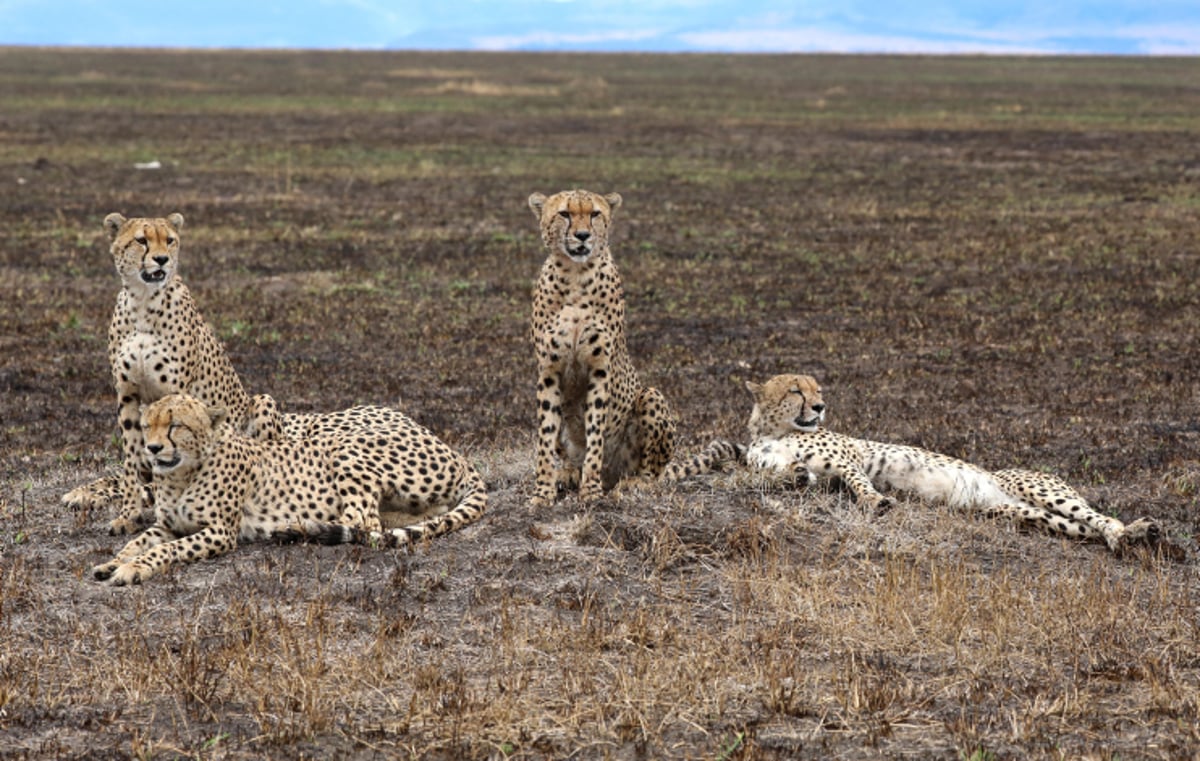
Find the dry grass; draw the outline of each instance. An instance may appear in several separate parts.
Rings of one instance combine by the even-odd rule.
[[[1200,754],[1200,586],[1194,558],[1200,461],[1196,166],[1200,113],[1195,60],[245,53],[0,49],[0,205],[8,219],[0,275],[0,758],[287,758],[1180,759]],[[116,287],[99,222],[105,213],[185,213],[183,272],[251,392],[270,391],[298,411],[394,400],[472,458],[488,480],[492,501],[480,523],[409,552],[257,544],[123,591],[92,583],[85,571],[118,548],[100,516],[64,513],[58,495],[113,467],[113,412],[104,334]],[[1109,514],[1160,519],[1182,554],[1128,557],[909,501],[874,519],[836,490],[798,490],[737,471],[674,486],[628,485],[588,508],[569,498],[539,513],[529,508],[534,417],[527,312],[540,255],[525,196],[576,185],[625,195],[614,236],[629,299],[630,346],[643,373],[679,410],[684,449],[742,433],[749,405],[740,381],[792,370],[820,376],[839,430],[925,446],[995,467],[1020,465],[1057,471]],[[129,167],[160,159],[158,172]]]

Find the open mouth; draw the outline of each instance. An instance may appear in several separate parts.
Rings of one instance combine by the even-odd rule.
[[[813,431],[817,429],[821,421],[820,415],[807,420],[797,416],[792,423],[799,429],[803,431]]]
[[[140,276],[143,282],[150,284],[163,282],[166,277],[166,270],[162,269],[156,269],[149,271],[142,271]]]
[[[566,251],[569,257],[577,261],[581,261],[587,258],[591,253],[591,247],[582,244],[574,248],[566,247]]]
[[[170,470],[178,466],[181,460],[179,456],[168,459],[156,459],[154,462],[154,468],[157,470],[164,470],[162,471]]]

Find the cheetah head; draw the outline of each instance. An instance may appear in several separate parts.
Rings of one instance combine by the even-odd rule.
[[[104,226],[112,239],[111,250],[116,267],[127,288],[155,290],[171,280],[177,268],[179,244],[179,233],[184,221],[182,214],[174,213],[165,218],[126,218],[118,213],[113,213],[104,218]]]
[[[613,211],[620,206],[622,199],[618,193],[611,193],[603,196],[584,190],[561,191],[549,197],[536,192],[528,198],[528,204],[539,221],[543,242],[550,251],[561,253],[576,263],[585,263],[597,246],[604,246],[608,240],[608,233]]]
[[[747,381],[746,386],[754,397],[754,406],[749,423],[752,438],[768,437],[777,438],[794,431],[811,432],[818,430],[825,417],[825,408],[820,387],[815,379],[806,375],[776,375],[761,385]]]
[[[172,393],[141,409],[141,425],[145,446],[145,456],[155,475],[181,474],[193,471],[203,463],[208,443],[213,440],[217,428],[227,416],[224,408],[208,407],[192,396]]]

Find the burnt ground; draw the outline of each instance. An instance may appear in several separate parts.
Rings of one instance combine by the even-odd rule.
[[[0,453],[0,758],[496,757],[653,758],[1193,758],[1200,750],[1199,584],[1195,569],[1200,450],[1199,134],[1200,66],[1194,59],[1035,59],[179,52],[0,49]],[[404,554],[349,548],[251,546],[124,591],[91,582],[86,571],[119,548],[102,515],[71,515],[58,496],[117,465],[105,332],[117,285],[100,222],[109,213],[186,216],[181,271],[251,392],[270,392],[295,411],[395,402],[471,457],[490,480],[489,513],[476,525]],[[741,437],[750,403],[740,384],[779,372],[811,372],[823,383],[837,430],[928,447],[990,467],[1028,466],[1061,474],[1106,514],[1161,520],[1174,551],[1125,557],[910,501],[876,520],[835,491],[796,491],[737,472],[674,487],[626,488],[587,508],[569,497],[544,512],[530,509],[534,365],[527,335],[530,290],[542,257],[526,196],[576,186],[623,193],[613,244],[626,284],[631,349],[641,372],[678,410],[683,452],[718,436]]]

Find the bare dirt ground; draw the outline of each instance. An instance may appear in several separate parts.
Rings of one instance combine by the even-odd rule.
[[[1193,59],[1024,59],[179,52],[0,49],[0,540],[0,758],[701,758],[1190,759],[1200,756],[1200,585],[1195,564],[1200,458],[1200,253],[1200,63]],[[185,214],[182,273],[251,392],[272,392],[292,411],[395,402],[471,457],[490,482],[489,512],[477,525],[404,553],[308,546],[253,546],[121,591],[91,581],[86,571],[119,548],[102,515],[73,515],[58,505],[62,492],[115,468],[117,452],[105,333],[117,286],[100,221],[111,210],[133,215]],[[534,366],[527,334],[530,289],[542,258],[526,196],[574,186],[623,193],[613,244],[626,282],[631,349],[645,380],[662,389],[679,413],[682,451],[743,432],[750,403],[740,384],[781,372],[809,372],[822,380],[836,430],[935,449],[991,467],[1044,467],[1066,478],[1105,513],[1161,520],[1175,551],[1129,557],[909,501],[876,520],[835,490],[796,491],[737,471],[681,485],[622,489],[589,508],[568,497],[546,511],[530,509]]]

